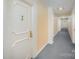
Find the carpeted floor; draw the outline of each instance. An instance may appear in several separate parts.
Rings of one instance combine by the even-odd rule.
[[[68,32],[67,29],[62,29],[61,31],[57,33],[57,34],[54,38],[54,43],[52,44],[48,44],[45,48],[35,59],[75,59],[75,55],[74,51],[75,49],[75,45],[73,44],[72,43]]]

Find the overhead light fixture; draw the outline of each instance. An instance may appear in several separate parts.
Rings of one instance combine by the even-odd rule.
[[[64,9],[61,7],[57,9],[61,10],[59,11],[62,11]]]

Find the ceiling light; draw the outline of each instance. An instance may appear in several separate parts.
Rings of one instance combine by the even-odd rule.
[[[58,9],[61,11],[64,9],[61,7]]]

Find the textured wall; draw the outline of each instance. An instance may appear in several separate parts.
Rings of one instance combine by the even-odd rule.
[[[38,50],[42,48],[44,45],[45,44],[48,42],[48,11],[47,7],[43,6],[42,4],[38,3],[38,8],[37,9],[38,13],[37,17],[38,19],[37,23],[38,27],[38,35],[37,44]]]

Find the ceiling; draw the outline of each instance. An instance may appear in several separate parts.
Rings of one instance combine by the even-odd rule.
[[[52,11],[53,10],[55,15],[57,16],[70,15],[71,14],[73,9],[75,5],[75,0],[40,0],[43,4],[49,7],[49,6],[52,7]],[[62,8],[62,10],[59,9]]]

